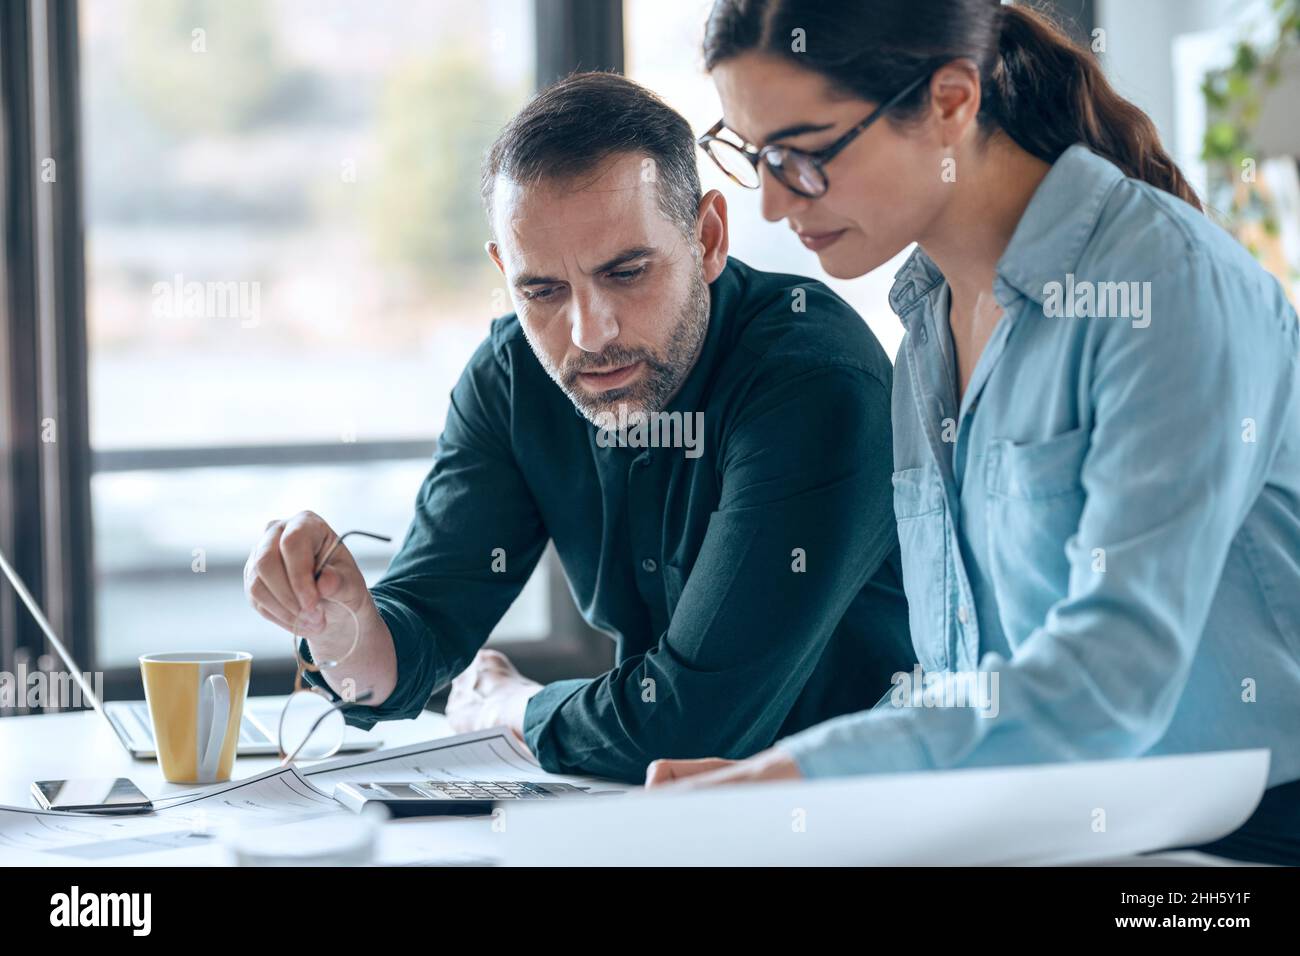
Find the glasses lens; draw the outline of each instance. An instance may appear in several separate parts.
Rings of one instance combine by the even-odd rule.
[[[737,146],[722,140],[714,139],[705,144],[705,150],[717,165],[732,179],[746,188],[756,188],[760,185],[758,171],[743,151]]]
[[[296,760],[311,760],[328,758],[338,752],[342,744],[346,727],[342,711],[334,707],[332,701],[314,690],[302,690],[291,695],[282,716],[280,730],[280,745],[282,752]]]
[[[309,669],[327,670],[336,667],[348,659],[355,650],[359,641],[359,623],[355,613],[345,604],[328,598],[320,598],[317,608],[323,618],[323,624],[314,625],[306,611],[295,620],[294,635],[294,653],[298,656],[302,638],[310,639],[314,664],[307,664]],[[300,662],[306,663],[300,656]]]
[[[825,192],[827,183],[824,175],[812,158],[797,151],[785,149],[771,149],[764,154],[764,159],[775,177],[786,186],[803,195],[816,198]]]
[[[296,759],[307,760],[332,756],[341,747],[346,726],[342,712],[322,689],[308,689],[295,692],[289,699],[282,714],[279,731],[281,753]],[[300,669],[326,674],[350,659],[359,642],[359,622],[354,612],[345,604],[324,598],[317,604],[323,618],[323,625],[311,626],[305,613],[295,623],[293,641],[294,654]],[[313,661],[309,663],[301,655],[301,642],[304,637],[310,637]],[[344,700],[355,700],[359,695],[345,686],[336,690]]]

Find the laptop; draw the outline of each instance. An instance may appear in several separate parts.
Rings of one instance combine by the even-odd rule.
[[[0,567],[80,688],[84,697],[112,728],[125,748],[137,759],[156,759],[156,750],[150,715],[146,700],[101,702],[59,638],[21,579],[0,550]],[[239,756],[278,755],[277,729],[281,710],[288,697],[284,696],[246,697],[237,750]],[[348,726],[339,752],[360,752],[378,749],[384,743],[373,734]]]
[[[277,730],[281,712],[287,699],[286,695],[249,697],[245,701],[236,753],[241,756],[265,755],[278,756]],[[142,759],[156,759],[155,744],[147,701],[109,701],[103,704],[103,713],[125,747],[135,757]],[[347,727],[338,753],[371,751],[382,746],[382,740],[365,731]]]

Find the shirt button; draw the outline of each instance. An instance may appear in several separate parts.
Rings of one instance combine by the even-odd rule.
[[[923,345],[928,343],[928,332],[925,325],[921,325],[919,328],[918,334],[920,341]]]
[[[969,613],[966,606],[964,605],[958,607],[957,617],[963,625],[967,623],[969,619]]]
[[[658,566],[655,560],[651,558],[645,558],[642,562],[642,569],[648,573],[652,573],[656,572]]]

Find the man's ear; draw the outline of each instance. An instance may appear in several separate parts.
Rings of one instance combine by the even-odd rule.
[[[708,191],[701,199],[696,224],[696,236],[702,247],[702,262],[705,281],[711,284],[725,269],[729,246],[727,210],[726,199],[717,189]]]
[[[494,240],[490,240],[486,242],[484,247],[489,257],[503,275],[505,274],[505,270],[503,261],[500,255],[499,248]]]

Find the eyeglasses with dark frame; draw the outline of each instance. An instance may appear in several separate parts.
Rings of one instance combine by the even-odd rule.
[[[722,118],[708,131],[699,137],[696,142],[722,171],[737,184],[750,189],[757,189],[761,184],[760,164],[765,165],[776,180],[792,192],[804,198],[815,199],[824,195],[830,186],[825,166],[887,111],[897,105],[931,75],[928,71],[914,80],[828,146],[816,151],[808,151],[784,145],[770,144],[758,149],[747,143],[741,144],[720,138],[718,134],[726,127]]]

